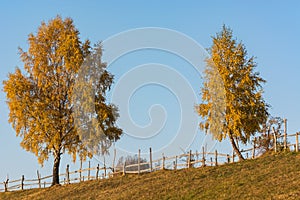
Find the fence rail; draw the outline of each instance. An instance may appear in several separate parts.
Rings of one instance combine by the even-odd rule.
[[[149,162],[140,163],[140,149],[138,155],[138,163],[134,164],[126,165],[126,161],[122,166],[117,166],[113,168],[104,166],[100,168],[99,164],[95,167],[91,167],[89,162],[89,167],[82,170],[82,163],[80,169],[73,171],[69,171],[69,164],[66,168],[66,173],[59,174],[59,176],[64,178],[60,180],[60,184],[64,185],[67,184],[90,180],[104,179],[119,175],[133,174],[148,173],[159,170],[176,170],[186,168],[212,166],[216,166],[228,163],[235,162],[236,155],[233,152],[232,155],[228,154],[220,153],[216,150],[213,152],[205,152],[203,146],[201,152],[192,152],[170,157],[165,157],[163,154],[161,158],[152,161],[152,148],[149,153],[150,158]],[[19,180],[11,180],[7,177],[3,183],[0,183],[0,192],[5,192],[9,191],[22,190],[34,188],[44,188],[50,186],[52,175],[42,177],[38,170],[37,173],[37,179],[25,179],[23,174]],[[279,138],[283,138],[284,150],[294,146],[293,150],[297,152],[299,151],[299,142],[298,137],[300,134],[299,132],[289,135],[285,133],[277,138],[274,130],[274,142],[272,150],[278,151],[277,142]],[[256,145],[254,140],[253,147],[245,150],[241,150],[241,153],[247,154],[246,159],[255,158]],[[296,143],[294,144],[287,144],[287,137],[295,137]],[[250,158],[247,152],[252,152],[252,156]],[[83,173],[87,173],[88,174],[84,176]]]

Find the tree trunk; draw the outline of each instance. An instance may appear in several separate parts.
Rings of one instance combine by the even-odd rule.
[[[233,148],[233,149],[238,156],[239,158],[239,160],[244,160],[244,158],[239,150],[239,149],[236,144],[232,135],[231,133],[229,136],[231,144]]]
[[[59,184],[59,172],[60,158],[61,154],[59,153],[54,153],[54,158],[53,173],[53,178],[51,187],[52,186]]]

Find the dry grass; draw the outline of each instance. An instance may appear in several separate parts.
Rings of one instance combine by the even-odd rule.
[[[4,193],[0,193],[0,199],[66,199],[286,199],[300,199],[300,154],[292,153],[270,155],[257,159],[215,167],[209,167],[194,169],[188,169],[176,171],[160,171],[148,174],[127,176],[123,177],[115,177],[108,180],[94,181],[90,181],[77,184],[72,184],[65,186],[60,186],[44,189],[35,189],[23,191]]]

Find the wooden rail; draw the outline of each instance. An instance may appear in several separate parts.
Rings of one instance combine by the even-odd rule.
[[[138,163],[127,165],[125,162],[123,166],[117,166],[113,168],[104,166],[100,168],[99,164],[92,168],[89,162],[89,168],[82,169],[82,163],[79,170],[69,171],[69,164],[66,168],[66,173],[59,174],[59,176],[64,178],[60,180],[60,184],[68,184],[82,181],[104,179],[119,175],[148,173],[159,170],[175,170],[194,167],[216,166],[228,163],[235,162],[236,155],[233,153],[232,155],[220,153],[216,150],[213,152],[205,152],[203,147],[201,152],[194,152],[190,151],[187,153],[169,157],[162,155],[162,157],[152,161],[152,150],[150,147],[150,158],[149,162],[140,163],[140,149],[138,155]],[[37,173],[37,179],[26,179],[23,174],[19,180],[11,180],[7,177],[3,183],[0,183],[0,191],[8,191],[21,190],[33,188],[44,188],[50,186],[52,175],[42,177],[38,170]],[[274,146],[271,150],[278,151],[277,142],[278,138],[283,138],[284,150],[294,146],[294,151],[299,152],[299,142],[298,137],[300,133],[298,132],[294,134],[285,134],[277,138],[274,131]],[[241,153],[253,152],[251,158],[255,158],[255,152],[256,146],[254,141],[253,147],[245,150],[241,150]],[[287,139],[289,137],[295,137],[296,143],[294,144],[288,144]],[[87,172],[86,176],[82,175]]]

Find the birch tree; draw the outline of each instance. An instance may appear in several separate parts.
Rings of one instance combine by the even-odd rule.
[[[228,137],[235,153],[239,156],[240,161],[244,159],[238,147],[237,141],[245,144],[250,141],[250,137],[260,130],[261,126],[265,123],[268,117],[268,106],[263,98],[263,91],[262,84],[266,82],[255,70],[256,64],[253,57],[248,57],[245,46],[240,42],[238,43],[233,37],[232,30],[228,28],[224,24],[222,31],[218,33],[213,38],[213,43],[209,50],[210,57],[207,61],[207,67],[205,71],[205,80],[202,89],[202,102],[196,107],[198,112],[202,119],[200,123],[200,129],[205,130],[213,135],[215,139],[221,141]]]
[[[84,159],[88,156],[91,157],[96,153],[95,148],[89,148],[79,132],[82,125],[77,126],[75,121],[79,119],[74,115],[75,105],[73,97],[75,83],[79,76],[78,71],[88,56],[102,55],[102,49],[100,44],[91,49],[89,41],[82,43],[79,37],[79,32],[74,25],[72,19],[68,18],[64,19],[58,16],[47,23],[43,22],[39,27],[36,34],[30,34],[28,38],[29,48],[27,52],[20,49],[20,57],[24,64],[24,73],[17,67],[15,72],[8,75],[8,79],[4,81],[4,90],[7,96],[7,103],[10,111],[9,116],[9,121],[16,132],[16,135],[22,138],[21,145],[24,149],[35,154],[38,158],[39,163],[42,164],[52,155],[54,159],[53,170],[53,178],[52,185],[59,184],[59,167],[62,154],[67,153],[73,157],[74,162],[78,156]],[[100,58],[92,65],[102,72],[93,94],[94,104],[94,108],[93,113],[85,114],[90,116],[90,120],[94,121],[93,125],[97,124],[102,129],[102,138],[96,137],[97,144],[92,143],[97,146],[102,140],[102,146],[109,145],[111,141],[119,139],[122,132],[115,124],[117,117],[117,107],[106,103],[105,96],[113,81],[113,76],[106,69],[105,63],[98,63],[102,60]]]

